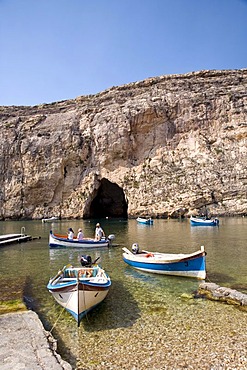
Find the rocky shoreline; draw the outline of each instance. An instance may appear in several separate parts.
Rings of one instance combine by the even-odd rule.
[[[77,341],[83,344],[74,355],[77,360],[72,365],[62,359],[57,352],[57,342],[50,333],[45,330],[36,313],[32,311],[25,311],[0,315],[1,339],[0,354],[1,370],[17,370],[21,369],[40,370],[118,370],[180,370],[184,369],[217,370],[242,370],[247,369],[247,350],[246,346],[247,338],[246,328],[247,320],[246,314],[247,298],[245,294],[226,288],[220,287],[213,283],[201,283],[199,288],[197,297],[180,297],[181,301],[186,302],[184,312],[176,314],[176,307],[163,307],[164,315],[154,310],[150,311],[148,302],[141,318],[128,328],[116,328],[112,330],[103,330],[103,339],[99,332],[88,332],[86,326],[77,332]],[[229,303],[226,305],[213,303],[205,306],[203,298]],[[243,313],[232,309],[233,304],[245,309]],[[223,298],[229,298],[228,302]]]
[[[245,311],[247,311],[247,295],[236,290],[225,287],[221,287],[218,285],[214,283],[204,283],[200,284],[198,292],[199,296],[207,298],[214,301],[218,301],[234,305]]]

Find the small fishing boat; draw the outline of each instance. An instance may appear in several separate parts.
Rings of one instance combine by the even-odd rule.
[[[190,222],[191,226],[219,226],[219,220],[218,218],[210,219],[212,218],[202,217],[195,217],[191,216],[190,218]]]
[[[53,233],[51,229],[49,237],[49,244],[50,248],[91,248],[96,248],[109,247],[112,245],[112,241],[115,239],[115,235],[111,234],[106,238],[104,237],[100,239],[102,240],[96,240],[92,238],[84,238],[80,240],[77,240],[77,238],[72,239],[68,239],[67,235],[62,235]]]
[[[199,279],[206,279],[206,253],[203,246],[201,246],[201,249],[193,253],[185,254],[180,253],[176,254],[163,253],[146,251],[139,251],[139,247],[137,243],[132,244],[132,252],[126,248],[122,248],[124,252],[123,257],[124,262],[133,267],[142,271],[160,274],[180,276],[187,277],[191,277]]]
[[[54,216],[49,218],[44,218],[42,219],[42,223],[52,222],[59,221],[59,217]]]
[[[138,223],[142,224],[151,225],[153,224],[153,219],[151,218],[145,218],[139,217],[136,219]]]
[[[103,301],[107,295],[111,285],[111,281],[110,278],[100,266],[95,264],[96,260],[92,263],[91,256],[82,256],[81,263],[82,261],[82,267],[65,266],[51,279],[47,285],[47,288],[58,304],[65,308],[75,319],[79,327],[82,318],[91,310]]]

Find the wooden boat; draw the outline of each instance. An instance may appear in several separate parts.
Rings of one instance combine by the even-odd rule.
[[[56,217],[55,216],[48,218],[44,218],[42,219],[42,223],[52,222],[59,221],[59,217]]]
[[[138,223],[143,224],[152,225],[153,223],[153,219],[151,218],[147,218],[149,219],[145,218],[139,217],[136,219]]]
[[[50,248],[89,248],[89,249],[93,248],[97,248],[108,247],[112,245],[112,239],[113,241],[116,237],[112,234],[107,237],[109,238],[103,238],[100,240],[96,240],[92,238],[83,238],[82,240],[78,240],[75,238],[72,240],[68,239],[67,235],[62,235],[53,233],[51,229],[49,237],[49,244]]]
[[[218,218],[210,219],[212,218],[200,217],[195,217],[191,216],[190,218],[190,222],[191,226],[219,226],[219,220]]]
[[[51,279],[47,285],[47,288],[57,302],[59,304],[67,310],[75,319],[79,327],[82,318],[91,310],[103,301],[107,295],[111,285],[111,281],[109,277],[101,267],[97,265],[91,265],[90,263],[83,267],[73,267],[70,265],[66,266],[56,274],[56,276]],[[90,256],[83,256],[90,259]]]
[[[123,248],[123,258],[124,262],[133,267],[140,270],[153,273],[197,278],[198,279],[206,279],[206,253],[202,245],[201,249],[193,253],[185,254],[174,254],[153,252],[147,251],[143,251],[139,252],[139,248],[137,243],[132,244],[132,251],[128,250],[127,248]]]

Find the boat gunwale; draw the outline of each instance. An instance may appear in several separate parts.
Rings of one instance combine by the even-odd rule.
[[[51,232],[50,235],[56,240],[62,241],[65,242],[69,242],[79,244],[100,244],[98,245],[108,243],[108,240],[106,239],[100,240],[96,240],[92,238],[84,238],[81,240],[75,239],[77,238],[72,239],[68,239],[65,235],[56,234]]]
[[[206,256],[206,252],[201,250],[199,250],[193,253],[189,254],[185,254],[183,258],[179,257],[172,259],[157,259],[157,256],[166,255],[165,253],[153,252],[147,251],[143,251],[146,253],[142,255],[140,254],[134,254],[130,250],[128,254],[125,250],[129,250],[126,248],[124,251],[123,256],[128,260],[132,260],[136,262],[139,262],[149,264],[169,264],[174,263],[185,262],[191,260],[192,260]],[[147,257],[148,254],[153,254],[153,256],[149,256]],[[171,255],[173,254],[168,254]]]

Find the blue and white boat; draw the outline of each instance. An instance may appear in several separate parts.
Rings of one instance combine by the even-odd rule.
[[[145,218],[139,217],[136,219],[138,223],[142,224],[151,225],[153,224],[153,219],[151,218]]]
[[[105,237],[101,238],[101,240],[96,240],[92,238],[84,238],[81,240],[77,240],[76,236],[73,240],[69,239],[68,239],[67,235],[64,235],[56,234],[51,231],[50,230],[49,240],[49,244],[50,248],[83,248],[85,249],[108,247],[112,245],[112,241],[116,238],[114,234],[109,235],[106,239]]]
[[[133,267],[142,271],[160,274],[178,276],[198,278],[196,279],[202,279],[202,280],[206,278],[206,253],[204,250],[204,246],[201,246],[201,249],[195,252],[187,254],[174,254],[164,253],[145,251],[140,251],[137,243],[132,244],[132,251],[128,250],[127,248],[123,248],[123,258],[124,262]]]
[[[195,217],[191,216],[190,218],[190,222],[191,226],[219,226],[219,219],[217,218],[211,219],[204,217]]]
[[[55,275],[48,283],[47,288],[57,302],[59,304],[67,310],[75,319],[79,327],[82,318],[91,310],[103,301],[107,295],[111,285],[111,281],[109,277],[102,268],[97,265],[90,265],[90,264],[84,267],[73,267],[70,265],[66,266]],[[88,258],[89,256],[83,256]]]

